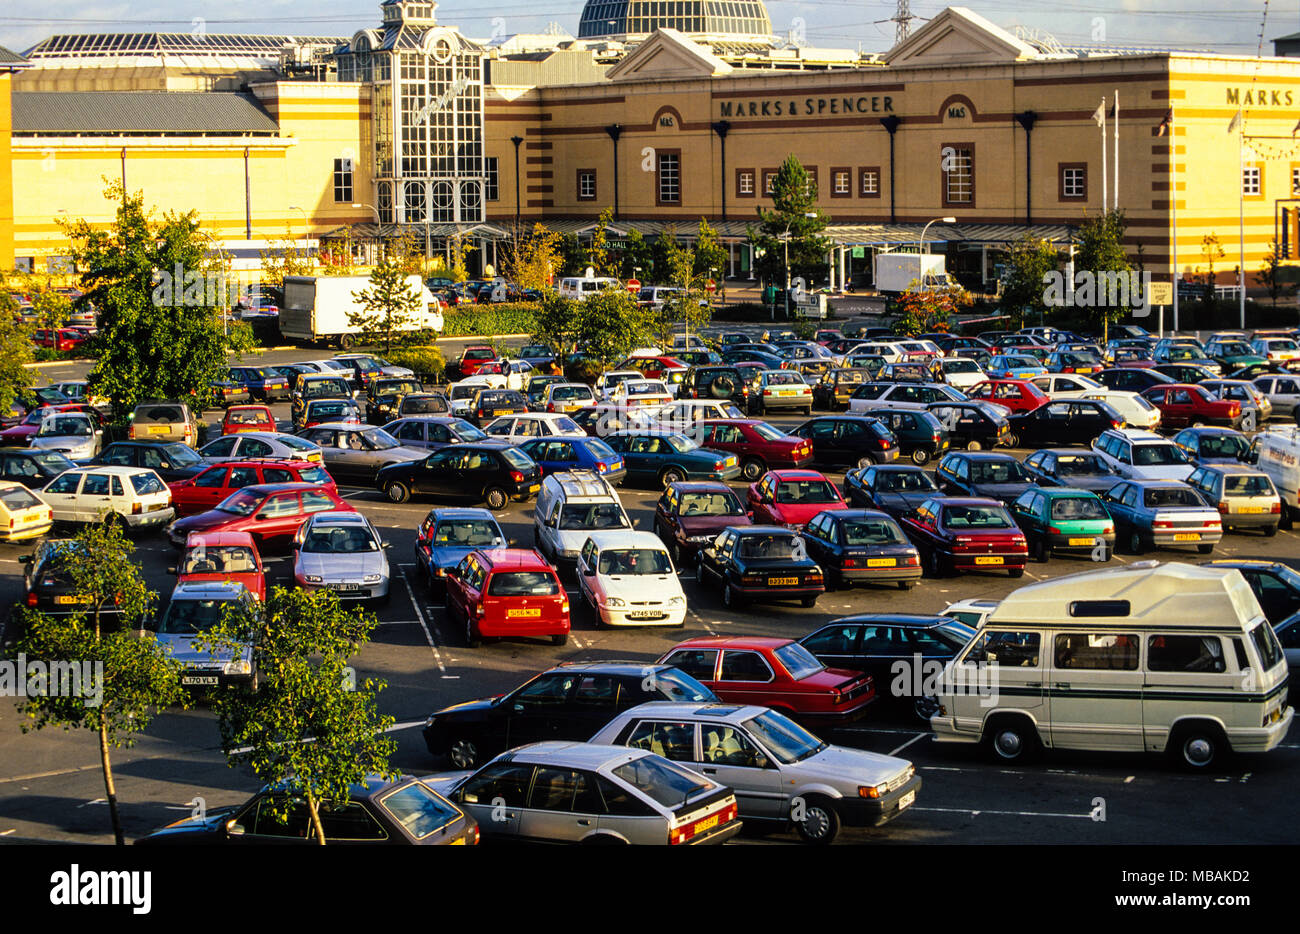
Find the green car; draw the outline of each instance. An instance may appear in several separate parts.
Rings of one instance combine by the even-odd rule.
[[[733,480],[741,474],[737,456],[726,452],[702,447],[694,440],[680,433],[667,433],[659,431],[620,431],[601,437],[613,450],[622,456],[627,472],[627,480],[631,483],[641,482],[666,487],[671,483],[688,480]]]
[[[1031,558],[1042,563],[1054,552],[1090,555],[1097,562],[1109,561],[1114,551],[1115,539],[1115,524],[1103,503],[1095,493],[1078,488],[1046,488],[1035,486],[1028,489],[1013,503],[1011,511],[1026,537]]]
[[[1267,363],[1266,359],[1256,354],[1247,342],[1240,340],[1212,340],[1206,344],[1206,356],[1220,364],[1224,374],[1234,373],[1240,369],[1262,363]]]

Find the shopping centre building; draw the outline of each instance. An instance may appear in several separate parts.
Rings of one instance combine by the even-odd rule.
[[[1175,262],[1184,275],[1205,268],[1207,235],[1223,246],[1214,268],[1229,283],[1243,243],[1249,286],[1278,234],[1282,208],[1300,204],[1300,59],[1137,48],[1067,48],[1044,36],[1011,33],[963,7],[948,8],[884,52],[810,47],[798,35],[776,36],[761,0],[588,0],[575,38],[559,31],[476,40],[438,19],[429,0],[386,0],[378,25],[349,37],[135,34],[55,35],[19,56],[0,56],[0,209],[0,266],[57,270],[68,250],[60,219],[110,220],[115,206],[104,198],[105,180],[121,180],[159,212],[195,210],[221,247],[249,266],[267,244],[289,238],[363,252],[377,241],[408,234],[440,253],[454,236],[475,241],[474,264],[491,264],[517,224],[584,234],[606,206],[614,210],[614,229],[653,236],[669,226],[687,239],[706,216],[730,248],[729,276],[750,277],[748,233],[779,165],[792,153],[809,169],[835,246],[826,268],[833,285],[868,282],[873,251],[914,248],[924,236],[969,283],[990,284],[1005,246],[1028,232],[1068,248],[1080,224],[1115,203],[1127,214],[1130,259],[1166,281]]]

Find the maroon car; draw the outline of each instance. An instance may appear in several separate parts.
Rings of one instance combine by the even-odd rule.
[[[289,547],[300,525],[312,514],[327,511],[356,512],[355,507],[329,487],[311,483],[274,483],[244,487],[231,494],[213,509],[174,521],[167,529],[168,538],[174,547],[183,549],[190,532],[209,533],[243,531],[252,535],[260,554]]]
[[[695,560],[699,550],[726,528],[752,525],[744,504],[726,483],[718,481],[682,481],[669,484],[657,503],[653,530],[665,543],[676,567]]]
[[[1202,387],[1192,384],[1173,383],[1153,386],[1140,394],[1160,410],[1162,426],[1167,429],[1178,429],[1190,426],[1209,425],[1237,428],[1242,419],[1242,409],[1239,401],[1221,399]]]
[[[759,637],[700,637],[684,641],[673,647],[659,660],[660,664],[671,665],[697,679],[726,702],[769,707],[800,721],[833,724],[850,722],[863,716],[876,696],[871,676],[860,672],[826,667],[799,644],[791,639]]]
[[[748,481],[757,481],[769,468],[801,468],[813,461],[812,441],[791,436],[759,419],[707,419],[702,422],[702,428],[707,434],[701,441],[702,446],[736,454],[744,477]]]
[[[941,577],[957,571],[1007,570],[1012,578],[1022,578],[1028,558],[1027,540],[1003,504],[993,499],[969,497],[937,497],[925,500],[912,514],[903,516],[899,523],[905,533],[917,546],[927,570],[932,577]]]
[[[0,445],[11,446],[26,446],[30,444],[31,439],[39,430],[44,419],[50,415],[62,412],[77,412],[87,414],[102,428],[104,424],[103,415],[96,409],[84,403],[67,403],[34,408],[17,424],[0,432]]]

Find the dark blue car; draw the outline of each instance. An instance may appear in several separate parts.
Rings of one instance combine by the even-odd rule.
[[[560,438],[534,438],[518,446],[540,466],[543,475],[565,470],[586,469],[598,473],[614,485],[621,484],[627,474],[623,457],[602,440],[595,437],[564,437]]]
[[[605,437],[605,441],[613,450],[622,455],[629,480],[666,487],[671,483],[687,480],[732,480],[739,476],[741,469],[736,455],[703,447],[683,434],[659,432],[648,430],[644,432],[632,431],[621,431]]]
[[[449,507],[432,509],[418,527],[414,550],[416,564],[421,576],[431,588],[443,584],[448,570],[454,567],[472,551],[509,547],[509,542],[500,526],[490,511],[482,508]]]

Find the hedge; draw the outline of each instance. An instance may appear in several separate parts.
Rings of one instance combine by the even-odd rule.
[[[535,303],[504,303],[492,305],[460,305],[447,309],[444,313],[444,329],[441,336],[445,338],[490,336],[521,333],[530,335],[536,329],[535,312],[537,307]]]
[[[394,366],[403,366],[412,370],[422,382],[436,382],[442,379],[445,368],[445,361],[442,353],[437,347],[425,346],[396,347],[384,357]]]

